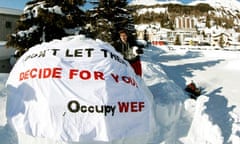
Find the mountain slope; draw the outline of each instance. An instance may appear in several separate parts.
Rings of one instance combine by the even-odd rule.
[[[194,1],[188,4],[189,5],[196,5],[202,3],[208,4],[214,8],[222,8],[234,11],[237,10],[237,12],[240,8],[240,2],[236,0],[229,0],[225,1],[221,0],[198,0]]]
[[[154,0],[148,2],[140,0],[135,0],[129,4],[135,11],[135,20],[136,24],[160,23],[162,28],[174,29],[176,25],[176,18],[183,18],[185,17],[194,18],[195,23],[205,23],[206,27],[218,26],[222,27],[226,29],[233,29],[236,31],[240,31],[240,2],[236,0],[224,1],[219,0],[207,1],[200,0],[192,2],[188,4],[184,4],[178,1],[168,1],[162,2]],[[199,24],[195,25],[196,26]]]
[[[133,0],[128,4],[131,5],[149,5],[164,4],[184,4],[182,2],[175,0],[164,1],[152,0],[147,0],[149,1],[143,0]]]

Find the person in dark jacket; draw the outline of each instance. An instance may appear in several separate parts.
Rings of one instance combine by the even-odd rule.
[[[191,82],[191,83],[186,86],[185,91],[189,92],[190,93],[190,97],[194,99],[195,99],[199,96],[201,95],[201,89],[197,87],[195,83],[192,81]]]
[[[144,51],[138,48],[136,43],[134,42],[129,41],[128,38],[127,32],[125,30],[121,30],[120,32],[119,30],[119,35],[120,39],[115,42],[113,46],[115,47],[115,49],[123,55],[124,59],[128,61],[134,70],[137,75],[142,76],[142,67],[141,65],[140,54],[144,53],[142,52]]]

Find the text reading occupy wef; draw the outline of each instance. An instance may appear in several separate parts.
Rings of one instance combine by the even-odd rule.
[[[88,68],[83,69],[73,68],[71,67],[67,68],[63,68],[59,66],[53,67],[36,67],[32,67],[24,70],[19,73],[19,81],[23,81],[33,79],[63,79],[61,78],[72,80],[76,80],[86,81],[90,80],[99,81],[104,81],[107,79],[112,79],[113,83],[118,84],[125,84],[133,87],[138,88],[137,82],[135,81],[134,77],[129,76],[126,74],[120,74],[112,72],[106,75],[103,71],[97,70],[88,69]],[[117,55],[105,49],[84,48],[86,49],[52,49],[44,50],[32,53],[24,57],[23,61],[30,61],[34,59],[37,59],[41,61],[41,58],[47,58],[47,56],[59,56],[69,58],[83,58],[87,59],[95,56],[94,52],[98,53],[98,56],[102,56],[102,58],[109,58],[114,61],[118,62],[121,65],[127,65],[123,59]],[[142,112],[145,106],[145,101],[126,101],[128,102],[119,101],[114,105],[84,105],[80,104],[77,100],[70,100],[67,107],[70,112],[75,113],[103,113],[106,117],[110,112],[113,117],[117,108],[120,113],[137,112]]]

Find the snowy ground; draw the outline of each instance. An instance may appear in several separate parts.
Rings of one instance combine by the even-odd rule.
[[[156,122],[157,120],[156,132],[150,136],[150,140],[149,143],[164,144],[224,144],[229,143],[236,144],[240,144],[240,108],[239,87],[238,83],[240,79],[239,75],[240,71],[240,52],[213,50],[194,50],[190,51],[186,50],[175,50],[169,51],[168,49],[151,46],[145,50],[145,53],[142,58],[143,64],[143,79],[153,94],[154,95]],[[0,134],[1,144],[14,144],[18,142],[14,134],[6,124],[5,110],[7,93],[4,85],[9,74],[1,73],[0,76]],[[192,80],[194,80],[197,85],[203,88],[203,95],[196,100],[190,99],[183,90],[186,84]]]
[[[15,49],[11,48],[6,48],[5,46],[6,42],[4,41],[0,41],[0,60],[3,60],[8,58],[13,54],[14,54]]]
[[[6,41],[0,41],[0,73],[3,72],[5,73],[10,71],[11,67],[10,62],[9,58],[10,60],[10,55],[11,57],[14,53],[15,49],[13,48],[7,48],[5,47]]]

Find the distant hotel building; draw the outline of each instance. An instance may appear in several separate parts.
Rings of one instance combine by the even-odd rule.
[[[16,22],[20,17],[21,13],[22,15],[22,10],[18,10],[14,9],[4,8],[0,7],[0,41],[6,41],[7,39],[7,35],[11,34],[15,30],[16,26]]]
[[[196,42],[197,30],[196,32],[196,27],[195,27],[197,22],[196,17],[186,16],[180,16],[175,18],[175,30],[176,34],[180,39],[182,45],[195,45],[199,42],[197,40]]]
[[[191,17],[176,17],[175,20],[175,28],[178,29],[194,29],[195,27],[195,23],[196,25],[195,20],[195,18]]]

